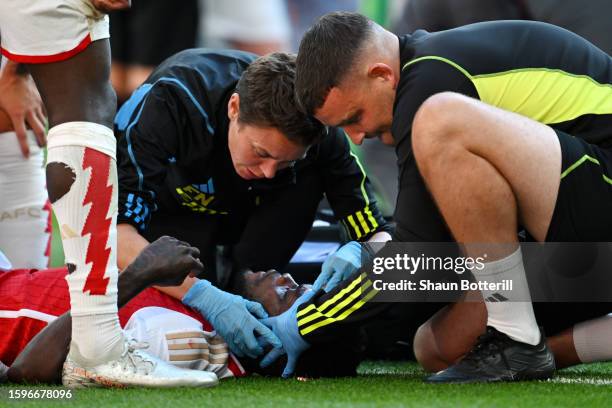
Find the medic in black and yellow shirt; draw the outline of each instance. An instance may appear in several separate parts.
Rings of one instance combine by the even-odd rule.
[[[426,100],[441,92],[454,92],[453,100],[474,101],[455,94],[462,94],[548,126],[548,135],[557,136],[561,148],[560,173],[554,175],[560,191],[545,241],[612,241],[612,110],[612,58],[586,40],[566,30],[543,23],[510,21],[481,23],[436,33],[421,31],[398,37],[357,13],[338,13],[324,16],[304,35],[297,60],[296,93],[303,109],[327,125],[343,127],[354,142],[360,144],[364,138],[379,137],[383,142],[395,145],[399,168],[399,192],[394,219],[397,224],[394,240],[402,242],[437,242],[454,240],[418,169],[413,150],[415,116]],[[309,344],[328,340],[344,327],[360,323],[360,316],[367,320],[383,309],[366,274],[358,271],[359,247],[352,245],[341,248],[328,262],[342,265],[330,274],[334,282],[343,281],[334,289],[327,286],[297,308],[293,314],[284,314],[267,323],[277,333],[280,326],[295,336],[280,337],[291,360]],[[551,374],[550,354],[543,352],[540,357],[548,359],[541,372],[535,371],[526,376],[511,366],[505,376],[491,375],[487,380],[515,380],[527,378],[543,378]],[[497,336],[507,343],[498,349],[505,353],[511,347],[520,347],[507,336]],[[525,172],[525,183],[533,182],[535,174]],[[465,377],[465,381],[483,381],[483,377]],[[346,263],[353,264],[353,274],[347,273]],[[451,185],[454,175],[449,171],[446,176]],[[338,59],[344,62],[327,69],[333,62]],[[515,240],[518,225],[512,225]],[[499,361],[510,360],[507,353]],[[461,118],[469,124],[470,115]],[[492,206],[506,204],[493,201]],[[480,351],[493,349],[481,346]]]

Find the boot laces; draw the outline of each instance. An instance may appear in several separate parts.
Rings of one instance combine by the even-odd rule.
[[[139,352],[139,350],[147,349],[150,345],[146,342],[139,342],[134,339],[127,340],[127,346],[119,360],[123,371],[128,371],[130,370],[135,374],[141,371],[146,375],[150,374],[154,370],[156,365],[154,361],[147,357],[147,355]]]
[[[486,365],[487,358],[500,354],[505,363],[507,364],[506,358],[503,351],[509,340],[507,336],[491,327],[487,327],[486,333],[478,337],[475,345],[466,355],[463,360],[463,362],[473,365]]]

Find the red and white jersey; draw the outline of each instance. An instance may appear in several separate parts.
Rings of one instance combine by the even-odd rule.
[[[45,63],[61,61],[69,58],[84,50],[91,42],[109,37],[109,25],[108,16],[97,10],[89,0],[1,0],[0,5],[0,37],[2,54],[9,59],[17,62],[28,63]]]
[[[239,377],[247,374],[235,357],[227,352],[227,345],[219,339],[211,325],[197,312],[171,297],[150,287],[139,294],[118,311],[121,327],[126,327],[127,332],[139,341],[146,341],[152,345],[152,354],[178,366],[214,371],[222,378],[234,376]],[[15,270],[7,272],[0,272],[0,361],[10,366],[18,355],[33,337],[57,317],[69,310],[70,302],[67,284],[65,278],[67,271],[65,267],[38,271],[34,270]],[[182,343],[189,343],[191,347],[181,347]],[[191,352],[181,351],[191,348]],[[194,347],[193,342],[200,344]]]

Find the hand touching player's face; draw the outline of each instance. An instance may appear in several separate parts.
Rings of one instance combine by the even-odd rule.
[[[280,314],[289,309],[293,304],[297,298],[310,289],[310,285],[298,285],[289,274],[281,274],[273,269],[266,272],[261,271],[257,272],[248,271],[244,276],[245,282],[245,293],[246,297],[262,304],[270,316],[275,316]]]

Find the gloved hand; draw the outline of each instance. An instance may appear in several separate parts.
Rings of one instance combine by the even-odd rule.
[[[269,329],[255,318],[264,318],[268,316],[261,304],[243,298],[223,291],[215,287],[208,280],[201,280],[194,284],[182,299],[183,303],[197,310],[203,314],[227,343],[231,351],[239,357],[246,355],[254,359],[264,353],[264,346],[268,344],[276,348],[283,347],[280,339]],[[255,332],[261,336],[260,341],[255,337]]]
[[[263,369],[271,364],[284,354],[287,354],[287,363],[282,374],[282,378],[288,378],[293,374],[298,358],[310,345],[303,339],[298,330],[297,313],[298,307],[312,298],[316,291],[312,290],[301,295],[288,310],[279,315],[261,320],[267,327],[271,328],[276,335],[282,340],[282,346],[271,350],[260,362],[260,365]]]
[[[322,271],[315,281],[312,288],[316,291],[323,288],[325,292],[329,292],[338,284],[346,279],[361,267],[361,245],[355,241],[351,241],[343,246],[337,251],[326,259],[322,266]]]

